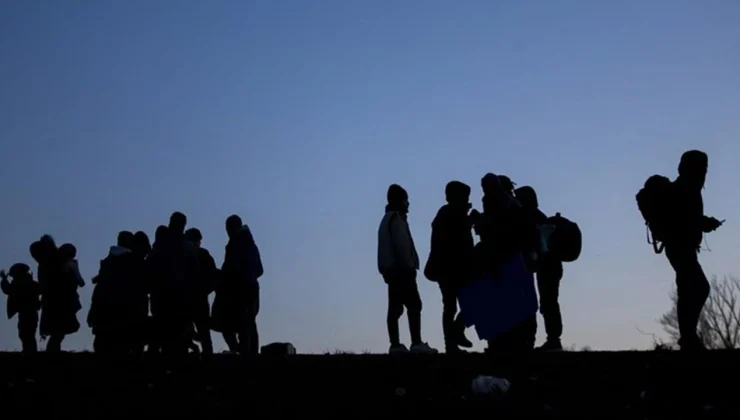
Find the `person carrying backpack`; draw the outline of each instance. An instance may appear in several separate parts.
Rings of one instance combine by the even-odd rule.
[[[698,259],[703,235],[719,228],[724,223],[713,217],[705,216],[701,191],[704,187],[708,168],[708,155],[700,150],[689,150],[682,155],[678,168],[678,177],[672,183],[664,177],[657,175],[651,176],[637,195],[638,207],[653,237],[653,245],[656,253],[660,253],[664,250],[667,258],[675,272],[678,299],[677,310],[680,336],[679,343],[682,350],[705,350],[705,346],[697,333],[697,327],[702,310],[710,292],[710,285]]]
[[[559,295],[560,285],[563,275],[563,263],[551,254],[541,254],[537,253],[538,243],[531,243],[531,247],[537,257],[534,261],[529,256],[525,259],[530,266],[530,271],[536,273],[540,312],[544,319],[547,341],[537,350],[562,350],[561,338],[563,330],[562,317],[559,304]],[[528,225],[534,227],[548,224],[548,218],[539,208],[536,192],[531,186],[523,186],[515,190],[516,197],[526,216]],[[540,238],[531,238],[534,242]]]

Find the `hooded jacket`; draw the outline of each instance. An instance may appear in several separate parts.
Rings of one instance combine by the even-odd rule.
[[[402,212],[388,209],[380,223],[378,231],[378,269],[381,275],[386,275],[395,270],[415,271],[419,269],[419,258],[413,240],[407,220],[406,214]]]
[[[241,229],[232,236],[229,240],[226,247],[225,252],[224,262],[221,269],[223,278],[227,281],[245,282],[243,284],[256,284],[259,278],[263,275],[264,271],[259,250],[255,242],[251,231],[247,225],[243,225]]]
[[[473,263],[474,240],[471,229],[471,223],[466,209],[456,209],[448,204],[441,207],[432,223],[431,246],[424,274],[431,281],[448,281],[463,282],[470,276]]]

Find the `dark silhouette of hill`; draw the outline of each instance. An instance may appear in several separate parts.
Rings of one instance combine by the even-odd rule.
[[[0,353],[0,396],[4,413],[25,413],[41,416],[76,418],[166,416],[194,416],[208,418],[240,415],[253,418],[367,414],[406,417],[454,412],[458,416],[480,416],[484,411],[491,416],[541,417],[580,416],[587,418],[639,418],[674,415],[690,418],[740,415],[739,386],[736,380],[740,365],[740,353],[715,351],[697,355],[656,351],[652,352],[566,352],[533,354],[528,360],[478,354],[448,355],[303,355],[271,358],[262,356],[250,360],[228,355],[217,355],[207,364],[192,361],[178,369],[164,368],[159,359],[105,361],[89,353],[39,354],[32,363],[19,353]],[[471,382],[478,375],[491,375],[509,378],[512,384],[510,391],[502,400],[472,395]]]

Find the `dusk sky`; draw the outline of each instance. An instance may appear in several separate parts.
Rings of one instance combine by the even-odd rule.
[[[566,265],[560,294],[564,321],[563,344],[605,349],[649,348],[652,338],[639,332],[661,333],[656,319],[669,308],[674,276],[664,256],[652,254],[634,196],[646,178],[656,172],[674,177],[682,151],[699,147],[710,155],[709,177],[704,194],[706,212],[728,222],[707,238],[711,250],[699,256],[708,275],[740,274],[740,170],[740,2],[735,0],[561,1],[423,0],[388,1],[326,0],[142,1],[83,0],[55,1],[0,0],[0,268],[24,261],[36,271],[27,246],[45,233],[76,245],[83,275],[89,282],[120,230],[145,230],[151,236],[175,209],[184,212],[220,265],[226,240],[224,218],[238,212],[252,229],[264,262],[259,323],[262,342],[291,341],[300,352],[345,351],[387,352],[386,312],[387,290],[376,268],[377,232],[389,183],[400,183],[410,192],[409,221],[423,264],[428,256],[431,220],[444,200],[444,185],[455,178],[473,187],[472,203],[480,209],[480,178],[488,171],[507,174],[518,184],[536,187],[545,213],[560,212],[581,225],[585,245],[579,261]],[[425,341],[442,349],[441,296],[437,286],[418,275],[424,307],[422,328]],[[15,321],[0,320],[0,349],[19,349]],[[86,326],[64,342],[64,349],[91,349],[91,335]],[[84,325],[92,288],[80,290],[84,308],[77,316]],[[406,317],[402,318],[401,338],[409,344]],[[538,344],[544,339],[544,325],[539,317]],[[214,334],[217,348],[224,348],[220,335]]]

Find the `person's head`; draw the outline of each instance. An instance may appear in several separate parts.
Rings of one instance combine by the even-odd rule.
[[[243,221],[239,216],[234,214],[230,216],[226,219],[225,226],[228,236],[231,237],[235,234],[241,229],[243,225]]]
[[[188,241],[192,243],[199,248],[200,248],[202,240],[202,235],[199,229],[195,228],[190,228],[185,232],[185,236]]]
[[[11,266],[9,270],[8,275],[15,280],[22,280],[31,277],[30,268],[29,266],[23,263],[16,263]]]
[[[492,173],[487,173],[481,180],[481,187],[484,195],[494,195],[502,190],[500,183],[500,178],[496,175]]]
[[[684,153],[681,158],[678,168],[679,176],[699,188],[703,188],[705,183],[708,169],[708,155],[702,151],[696,150],[691,150]]]
[[[504,175],[499,175],[498,177],[500,186],[503,191],[511,195],[513,195],[515,185],[516,185],[508,176]]]
[[[70,243],[65,243],[59,247],[59,255],[62,261],[66,262],[75,259],[77,251],[75,246]]]
[[[387,198],[388,208],[395,211],[408,212],[409,206],[409,197],[407,192],[404,188],[397,184],[393,184],[389,186],[387,193]]]
[[[35,241],[29,246],[29,251],[32,257],[38,264],[42,263],[45,259],[44,244],[40,241]]]
[[[170,232],[176,235],[183,235],[185,231],[185,228],[187,224],[187,218],[183,213],[179,212],[175,212],[170,216],[169,225]]]
[[[137,231],[134,235],[134,251],[142,255],[147,255],[151,250],[151,244],[148,236],[145,232],[141,231]]]
[[[158,226],[155,232],[155,243],[157,243],[161,244],[165,242],[166,242],[167,236],[169,231],[168,227],[164,225],[159,225],[161,226]]]
[[[53,257],[56,253],[58,249],[54,239],[51,235],[45,234],[40,238],[40,242],[43,249],[42,253],[44,258],[49,258]]]
[[[530,186],[523,186],[515,189],[515,196],[517,200],[521,205],[525,209],[538,209],[538,199],[535,190]]]
[[[462,206],[471,204],[469,202],[471,192],[471,188],[466,184],[462,182],[458,181],[451,181],[446,185],[445,192],[446,200],[449,204],[454,205],[458,205]]]
[[[134,248],[134,234],[129,231],[122,231],[118,233],[117,242],[117,246],[125,248],[131,250]]]

